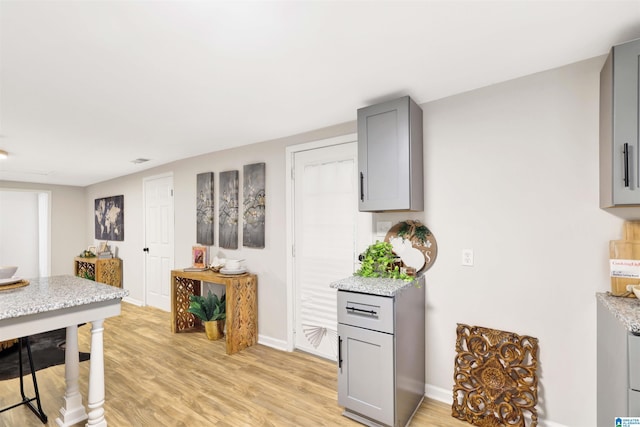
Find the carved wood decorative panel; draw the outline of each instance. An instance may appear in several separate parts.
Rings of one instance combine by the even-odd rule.
[[[536,407],[537,403],[537,367],[538,339],[528,336],[521,336],[514,333],[480,327],[457,324],[457,332],[453,395],[452,416],[481,427],[497,427],[501,426],[536,427],[538,419]]]
[[[121,260],[118,258],[114,258],[108,259],[97,260],[96,265],[96,281],[118,287],[122,287],[122,269]]]
[[[201,321],[188,311],[190,304],[190,295],[200,295],[201,281],[180,277],[175,277],[175,283],[176,287],[175,292],[175,297],[176,301],[175,308],[175,320],[177,332],[193,328],[201,325]]]
[[[236,339],[232,342],[228,343],[230,352],[235,352],[252,345],[257,342],[257,296],[255,284],[250,278],[241,278],[232,282],[230,292],[234,301],[233,305],[234,309],[233,313],[227,313],[227,317],[231,314],[231,327],[237,332]]]

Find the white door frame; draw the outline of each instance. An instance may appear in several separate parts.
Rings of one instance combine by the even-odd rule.
[[[142,226],[143,234],[143,244],[145,247],[147,242],[146,229],[146,185],[147,181],[155,180],[157,179],[171,177],[173,181],[174,176],[173,172],[168,172],[143,178],[142,183],[143,188],[142,195],[143,208],[142,210],[143,214],[142,216],[143,222]],[[147,295],[147,259],[146,254],[143,257],[142,269],[143,269],[143,283],[142,306],[148,306]],[[173,229],[173,233],[174,238],[172,243],[173,249],[172,263],[175,262],[175,197],[170,198],[173,205],[174,218],[170,225]],[[172,264],[171,269],[175,268]],[[175,190],[173,190],[175,194]]]
[[[294,188],[292,184],[293,176],[294,155],[298,152],[310,150],[357,141],[357,133],[345,135],[291,146],[286,147],[286,160],[285,171],[290,175],[286,182],[286,188],[285,192],[286,200],[286,279],[287,305],[287,334],[286,351],[293,351],[295,347],[294,333],[295,327],[294,319],[295,315],[294,294],[293,278],[294,278],[293,248],[294,240],[294,223],[293,219],[294,207],[294,199],[293,194]]]

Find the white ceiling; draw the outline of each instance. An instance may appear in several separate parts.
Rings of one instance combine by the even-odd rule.
[[[22,181],[85,186],[176,160],[235,146],[268,140],[355,120],[357,109],[384,99],[408,94],[421,103],[604,54],[615,44],[640,37],[640,1],[352,1],[232,1],[0,1],[0,148],[10,152],[10,158],[0,163],[0,180]],[[134,165],[132,159],[151,158],[146,164]]]

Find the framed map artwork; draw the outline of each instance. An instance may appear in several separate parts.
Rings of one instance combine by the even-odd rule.
[[[118,195],[99,199],[95,199],[94,206],[95,230],[95,240],[124,241],[124,195]]]

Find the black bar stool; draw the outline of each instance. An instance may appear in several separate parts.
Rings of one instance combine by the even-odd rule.
[[[19,361],[20,390],[22,401],[2,409],[0,409],[0,413],[1,413],[19,406],[26,404],[32,411],[42,422],[44,424],[46,424],[48,419],[42,408],[37,384],[35,367],[34,366],[30,344],[29,337],[23,337],[19,339],[18,349]],[[24,345],[26,347],[29,363],[35,396],[30,398],[26,396],[24,389],[23,368],[22,350]],[[31,403],[36,400],[37,408]]]

